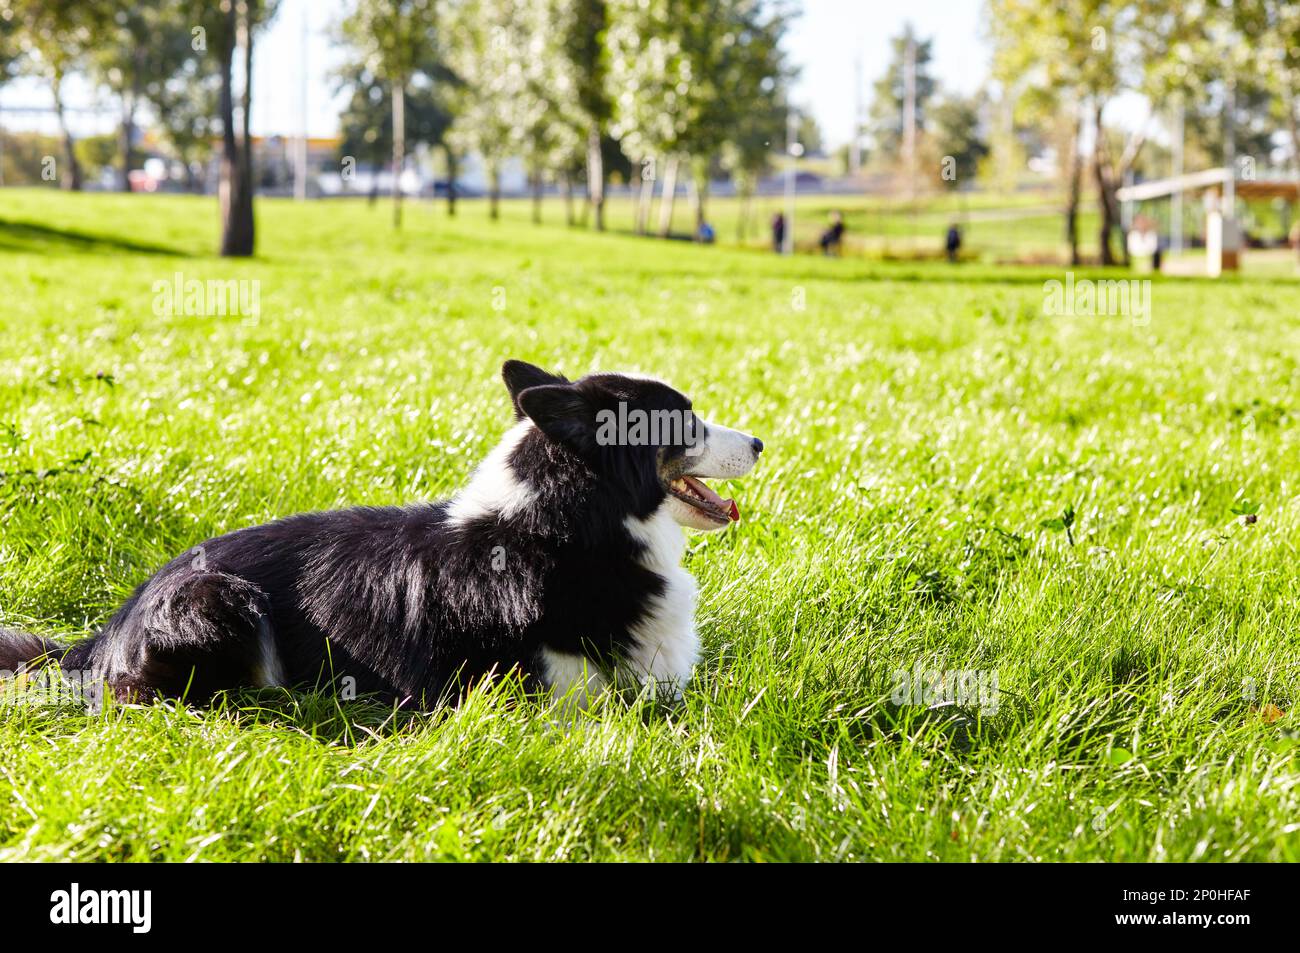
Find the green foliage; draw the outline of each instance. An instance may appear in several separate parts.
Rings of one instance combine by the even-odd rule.
[[[439,47],[436,29],[439,5],[435,0],[359,0],[342,23],[341,34],[358,54],[359,63],[370,76],[389,83],[405,83],[418,72],[431,73],[431,64],[436,64]]]
[[[549,0],[549,9],[563,62],[561,68],[568,74],[570,86],[568,91],[578,112],[589,123],[603,130],[612,115],[613,105],[606,85],[610,59],[605,40],[610,16],[608,0]]]
[[[77,157],[83,168],[92,176],[99,176],[104,170],[112,167],[116,159],[118,144],[116,137],[112,135],[85,136],[76,142]]]
[[[157,74],[146,84],[145,95],[161,120],[160,131],[174,154],[185,166],[194,186],[201,185],[197,175],[205,165],[222,130],[219,103],[220,79],[210,58],[189,54],[188,34],[168,33],[154,42],[174,44],[173,55],[178,57],[178,68],[170,74]]]
[[[642,160],[662,161],[681,154],[689,158],[697,180],[697,196],[702,204],[709,172],[718,160],[741,178],[742,189],[763,169],[775,143],[784,143],[785,93],[791,73],[779,45],[791,18],[784,6],[751,0],[611,0],[607,41],[610,53],[609,87],[614,106],[614,130],[628,154]]]
[[[544,115],[547,103],[536,95],[529,73],[530,48],[542,40],[536,20],[522,15],[516,0],[463,0],[454,7],[452,29],[458,39],[450,54],[450,66],[463,83],[454,108],[455,118],[448,138],[459,153],[477,152],[484,160],[494,193],[498,187],[500,168],[506,159],[523,151],[528,132]]]
[[[930,110],[931,133],[938,153],[942,156],[951,156],[954,161],[954,176],[942,180],[945,186],[952,188],[973,182],[977,174],[980,162],[989,154],[989,147],[980,134],[980,97],[964,97],[954,94],[939,99]]]
[[[21,50],[17,35],[18,24],[10,17],[5,16],[0,11],[0,87],[10,80],[17,71]]]
[[[0,174],[6,186],[25,185],[46,185],[42,180],[43,160],[48,156],[56,156],[60,153],[61,143],[57,138],[33,133],[15,134],[8,130],[0,130],[0,135],[3,139],[3,150],[0,154]]]
[[[351,92],[340,118],[341,136],[340,155],[359,157],[380,165],[392,154],[392,126],[391,85],[372,74],[362,63],[354,63],[341,69],[338,79],[341,87]],[[456,78],[439,63],[432,63],[417,71],[410,80],[405,97],[405,135],[408,145],[420,144],[434,146],[442,143],[452,120],[449,104]]]

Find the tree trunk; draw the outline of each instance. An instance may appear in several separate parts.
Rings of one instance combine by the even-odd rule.
[[[251,33],[247,0],[225,0],[224,9],[227,19],[226,39],[221,52],[221,105],[223,125],[223,152],[221,165],[220,203],[223,222],[221,255],[227,257],[246,257],[252,255],[256,243],[252,210],[252,148],[250,130],[252,60]],[[234,122],[233,73],[235,48],[242,45],[244,52],[244,87],[242,97],[242,135],[237,138]]]
[[[81,191],[83,183],[81,169],[75,153],[75,141],[66,122],[65,109],[62,94],[63,73],[56,73],[52,80],[52,88],[57,119],[63,140],[67,175],[60,178],[61,187],[71,191]]]
[[[1078,217],[1082,183],[1082,159],[1079,143],[1082,125],[1082,115],[1076,112],[1071,131],[1068,180],[1068,192],[1066,214],[1066,236],[1070,249],[1070,263],[1074,266],[1081,264],[1078,230]]]
[[[392,166],[393,170],[392,195],[394,204],[393,209],[393,227],[400,230],[402,215],[402,196],[401,179],[405,161],[405,104],[404,97],[405,77],[397,77],[393,79],[392,98],[393,146]]]
[[[1099,194],[1098,199],[1101,218],[1098,235],[1100,263],[1105,266],[1117,264],[1110,240],[1115,224],[1106,194],[1107,187],[1104,173],[1101,168],[1099,159],[1095,159],[1094,164],[1094,178]]]
[[[240,146],[241,176],[243,187],[240,193],[239,214],[246,238],[246,250],[243,254],[250,256],[255,252],[255,223],[253,211],[253,198],[256,187],[251,130],[251,113],[253,66],[253,12],[252,7],[256,0],[244,0],[240,4],[240,32],[244,56],[243,70],[244,74],[241,101],[241,122],[242,128]]]
[[[131,192],[131,186],[129,176],[131,163],[134,104],[128,95],[123,99],[123,114],[120,131],[121,168],[119,178],[119,191],[124,192]]]
[[[679,156],[672,155],[667,158],[660,201],[658,233],[660,237],[667,238],[671,232],[671,228],[679,163]]]
[[[1114,196],[1108,177],[1106,167],[1103,116],[1104,102],[1098,102],[1095,107],[1095,135],[1093,168],[1095,182],[1098,192],[1098,202],[1101,219],[1098,238],[1101,264],[1105,266],[1117,264],[1111,245],[1111,234],[1117,226],[1117,218],[1114,207]],[[1121,246],[1125,244],[1121,236]]]
[[[737,243],[744,245],[747,241],[752,208],[752,200],[754,192],[754,187],[747,173],[742,175],[739,192],[740,204],[737,220]]]
[[[596,230],[603,231],[605,227],[604,212],[604,193],[605,177],[601,147],[601,134],[598,126],[593,124],[588,133],[587,155],[588,191],[590,204],[594,213],[594,222]]]
[[[648,224],[655,183],[655,157],[644,157],[641,164],[641,186],[639,192],[636,214],[635,229],[637,234],[644,235],[648,230]]]
[[[706,209],[709,192],[708,159],[700,159],[693,162],[693,200],[695,224],[694,236],[698,239],[707,221]]]
[[[131,189],[129,175],[132,160],[134,131],[135,127],[134,114],[141,95],[142,78],[144,73],[146,49],[138,46],[133,55],[133,71],[129,90],[123,90],[123,117],[120,142],[122,166],[119,185],[121,191],[128,193]]]
[[[573,183],[571,173],[565,172],[563,178],[566,226],[573,227],[575,223],[575,216],[573,198]]]
[[[489,167],[489,216],[492,221],[499,221],[500,177],[499,168],[495,162]]]
[[[226,15],[225,36],[219,52],[220,60],[220,81],[219,104],[222,128],[222,151],[220,160],[218,194],[222,228],[222,254],[229,254],[226,249],[233,229],[234,209],[233,193],[238,179],[238,152],[234,122],[233,72],[234,37],[236,17],[234,0],[223,0],[222,12]]]
[[[538,168],[533,170],[532,181],[532,220],[535,225],[542,225],[543,178],[541,169]]]

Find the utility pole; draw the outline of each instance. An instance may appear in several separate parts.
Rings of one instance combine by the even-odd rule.
[[[1173,175],[1176,181],[1184,174],[1185,102],[1180,94],[1174,115],[1175,119],[1172,144],[1173,158]],[[1170,253],[1178,253],[1182,251],[1183,241],[1183,196],[1181,187],[1172,194],[1170,221]]]
[[[850,172],[851,176],[857,176],[861,167],[861,148],[863,109],[862,93],[863,81],[863,67],[862,56],[860,51],[855,55],[854,66],[853,130],[850,146]]]
[[[307,74],[308,60],[309,13],[310,7],[309,0],[301,0],[300,67],[300,107],[299,128],[300,134],[297,144],[294,183],[295,200],[302,201],[307,198],[308,108],[308,78]]]
[[[908,183],[908,191],[909,201],[915,196],[915,155],[916,133],[916,48],[914,40],[909,34],[905,53],[904,66],[903,140],[903,153]]]

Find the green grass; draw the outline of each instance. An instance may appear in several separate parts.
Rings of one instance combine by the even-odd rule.
[[[6,191],[0,244],[5,296],[0,339],[0,622],[74,639],[97,624],[159,563],[213,534],[306,509],[440,497],[453,491],[509,424],[498,365],[512,355],[574,375],[599,367],[657,372],[688,391],[703,414],[762,436],[769,448],[753,474],[731,486],[745,520],[728,533],[693,537],[687,563],[699,581],[704,661],[680,709],[667,713],[612,699],[570,727],[508,686],[477,694],[461,709],[402,720],[375,706],[273,692],[231,698],[222,710],[0,707],[0,859],[14,859],[1285,860],[1300,860],[1300,762],[1294,706],[1300,677],[1299,328],[1295,279],[1154,280],[1151,319],[1045,317],[1042,282],[1060,271],[832,261],[489,222],[473,202],[454,220],[415,204],[400,237],[390,232],[386,206],[260,202],[260,258],[240,263],[212,258],[217,215],[211,200]],[[152,284],[184,277],[260,280],[261,317],[156,317]],[[997,674],[998,711],[894,703],[894,672],[921,667]],[[1071,535],[1044,526],[1070,506]]]

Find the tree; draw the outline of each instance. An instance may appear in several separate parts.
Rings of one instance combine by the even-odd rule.
[[[785,12],[778,8],[768,19],[752,22],[753,31],[743,38],[730,77],[723,81],[733,91],[737,107],[728,120],[721,152],[721,164],[731,175],[741,202],[737,223],[738,240],[744,241],[749,229],[752,201],[760,176],[768,169],[773,153],[785,139],[787,119],[786,87],[792,77],[792,71],[784,61],[779,42],[789,22]],[[807,153],[821,151],[821,135],[815,119],[808,112],[800,112],[797,119],[799,141]]]
[[[179,65],[172,69],[152,70],[143,88],[143,95],[157,117],[159,129],[176,157],[185,166],[187,187],[192,191],[204,191],[204,174],[214,141],[221,135],[220,98],[221,79],[206,52],[193,49],[194,38],[189,29],[182,27],[163,30],[151,41],[155,54]]]
[[[722,148],[721,163],[731,176],[740,200],[740,209],[737,218],[737,240],[744,242],[749,232],[753,197],[760,177],[769,168],[772,155],[782,142],[785,133],[786,111],[783,103],[773,95],[757,102],[739,118]]]
[[[400,180],[405,166],[406,144],[406,96],[409,85],[418,72],[437,60],[436,0],[359,0],[356,7],[343,23],[343,33],[347,40],[360,54],[366,71],[388,86],[392,117],[391,128],[393,183],[393,220],[395,229],[400,227],[402,194]]]
[[[1291,172],[1296,188],[1300,192],[1300,5],[1282,0],[1241,0],[1234,7],[1237,28],[1248,39],[1260,72],[1260,85],[1273,93],[1275,114],[1285,128],[1289,143]],[[1300,241],[1296,248],[1300,254]]]
[[[148,98],[147,89],[165,82],[179,71],[191,55],[188,25],[178,16],[180,9],[168,0],[137,0],[131,3],[113,3],[106,10],[105,23],[106,41],[96,45],[89,57],[95,77],[111,91],[121,104],[119,188],[128,192],[136,114],[139,104]]]
[[[11,19],[4,16],[4,12],[0,9],[0,88],[11,79],[16,71],[20,55],[19,49],[15,35],[15,26]],[[0,186],[4,185],[3,164],[3,128],[0,126]]]
[[[937,101],[930,110],[931,133],[938,151],[943,157],[952,159],[952,175],[947,174],[948,168],[941,169],[941,179],[948,188],[956,188],[959,183],[973,181],[981,160],[989,153],[989,148],[981,134],[980,101],[978,97],[968,97],[952,94]]]
[[[566,55],[565,36],[559,28],[569,10],[568,0],[536,0],[521,5],[515,16],[517,34],[514,41],[519,47],[519,65],[523,75],[523,96],[518,105],[521,146],[533,198],[532,215],[534,223],[541,223],[542,195],[546,179],[569,164],[583,143],[586,124],[577,97],[576,70]]]
[[[21,53],[17,36],[17,25],[14,21],[12,14],[6,7],[0,4],[0,86],[2,86],[14,77],[18,69]]]
[[[361,158],[380,166],[393,155],[393,111],[391,105],[391,86],[372,74],[364,63],[350,63],[338,72],[341,88],[351,92],[340,116],[342,142],[340,147],[341,155]],[[404,97],[404,136],[407,149],[413,145],[441,146],[451,122],[451,114],[445,99],[455,79],[440,62],[422,65],[413,75]]]
[[[15,41],[24,55],[24,67],[45,80],[52,94],[64,150],[64,172],[60,180],[63,188],[80,191],[82,185],[82,174],[75,148],[75,141],[67,122],[63,90],[66,77],[81,68],[102,26],[105,10],[100,4],[86,0],[0,0],[0,18],[13,24]]]
[[[616,132],[646,168],[663,159],[664,170],[659,231],[662,236],[669,232],[680,160],[689,159],[697,231],[705,220],[710,175],[732,132],[741,126],[747,111],[770,109],[774,97],[779,97],[785,76],[779,44],[789,17],[783,6],[756,0],[618,0],[610,3],[610,90],[615,102]],[[644,218],[638,214],[638,226],[644,229]]]
[[[571,121],[585,146],[588,197],[593,213],[594,228],[604,230],[606,168],[603,159],[603,144],[614,112],[608,84],[609,60],[607,37],[611,14],[608,0],[553,0],[552,14],[562,60],[560,67],[567,79],[566,95]]]
[[[1141,129],[1127,141],[1117,162],[1112,156],[1104,118],[1105,106],[1124,89],[1135,87],[1134,70],[1140,71],[1142,49],[1137,38],[1157,30],[1155,23],[1135,27],[1135,8],[1131,2],[1114,3],[1109,0],[1054,0],[1050,3],[1029,3],[1024,0],[990,0],[995,72],[1009,91],[1036,84],[1048,90],[1058,106],[1069,111],[1073,127],[1068,176],[1066,219],[1072,262],[1079,263],[1077,224],[1083,163],[1080,147],[1084,119],[1090,110],[1094,135],[1092,166],[1101,217],[1098,239],[1102,264],[1116,263],[1110,237],[1119,226],[1118,203],[1114,195],[1127,168],[1135,161],[1146,134]],[[1127,263],[1127,250],[1121,240],[1121,254]]]
[[[655,182],[662,176],[660,235],[668,235],[676,187],[680,142],[685,125],[679,109],[679,89],[689,84],[689,69],[684,62],[671,0],[609,0],[607,38],[609,65],[606,79],[613,110],[611,131],[639,165],[642,185],[636,218],[637,232],[647,232],[650,200]]]
[[[255,246],[255,225],[253,212],[254,176],[252,157],[251,116],[254,37],[257,28],[273,19],[278,0],[220,0],[219,9],[223,16],[222,29],[217,30],[221,83],[220,97],[223,132],[223,146],[219,190],[223,222],[221,255],[233,257],[252,256]],[[233,116],[233,64],[237,48],[242,51],[243,59],[240,105],[241,126],[237,140]]]
[[[455,116],[448,138],[458,154],[478,153],[484,163],[488,181],[490,218],[498,220],[502,163],[523,151],[526,132],[531,126],[539,106],[529,82],[526,66],[532,32],[513,0],[465,0],[457,10],[453,33],[458,40],[449,57],[452,69],[462,81],[453,111]]]
[[[1237,156],[1268,157],[1276,131],[1275,118],[1269,112],[1276,102],[1285,101],[1287,65],[1300,59],[1300,17],[1293,5],[1264,0],[1211,0],[1194,12],[1180,9],[1175,15],[1157,16],[1163,12],[1155,0],[1135,0],[1137,19],[1154,24],[1142,34],[1142,77],[1139,89],[1153,102],[1179,101],[1200,106],[1187,110],[1187,130],[1193,149],[1199,149],[1208,164],[1228,166],[1235,176],[1240,173]]]
[[[255,186],[252,155],[251,114],[254,40],[257,32],[272,21],[278,9],[278,0],[177,0],[181,23],[188,23],[191,49],[196,54],[212,58],[218,80],[218,113],[222,129],[218,197],[222,226],[220,254],[227,257],[251,257],[255,248],[255,224],[253,210]],[[236,56],[240,59],[238,103],[240,119],[237,127],[235,119]]]
[[[872,104],[867,123],[875,154],[890,162],[900,159],[905,136],[905,103],[908,83],[907,68],[910,47],[913,67],[915,112],[914,124],[917,131],[927,126],[927,104],[937,89],[937,82],[931,74],[932,41],[920,39],[909,22],[901,34],[891,40],[892,57],[885,73],[874,83]]]

